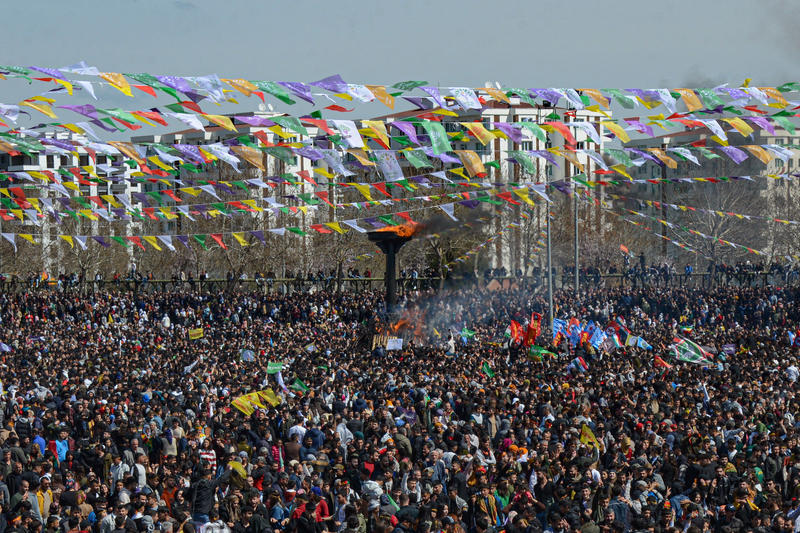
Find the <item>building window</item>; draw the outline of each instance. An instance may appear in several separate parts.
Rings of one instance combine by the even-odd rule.
[[[521,149],[524,151],[530,151],[534,149],[534,143],[531,141],[523,141],[521,144]]]
[[[46,166],[49,170],[50,169],[54,168],[54,156],[52,155],[47,155],[46,158]]]
[[[85,166],[89,165],[89,156],[87,155],[80,155],[79,158],[79,165],[81,166]]]
[[[64,155],[60,156],[60,166],[62,167],[66,167],[71,165],[71,158],[68,156],[62,156]]]

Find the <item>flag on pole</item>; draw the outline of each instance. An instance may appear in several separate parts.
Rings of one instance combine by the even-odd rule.
[[[296,378],[290,388],[295,391],[303,394],[307,393],[310,389],[305,383],[298,378]]]
[[[684,325],[686,326],[680,326],[679,328],[682,333],[686,335],[691,334],[693,331],[693,327],[689,325]]]
[[[673,339],[673,345],[671,345],[671,353],[675,356],[677,360],[691,363],[707,365],[713,364],[713,355],[695,343],[687,339],[677,337]]]
[[[523,341],[523,345],[527,346],[531,346],[535,343],[536,339],[541,333],[541,324],[542,316],[540,313],[532,312],[531,319],[525,334],[525,337]]]
[[[544,355],[548,355],[556,357],[555,353],[547,350],[547,349],[541,346],[531,346],[529,349],[529,358],[534,360],[541,361]]]
[[[484,361],[482,365],[481,370],[487,377],[492,378],[496,375],[487,362]]]
[[[517,321],[511,320],[509,328],[509,335],[512,341],[518,344],[524,341],[524,337],[523,330],[522,326]]]
[[[475,334],[475,331],[473,331],[469,330],[466,326],[464,326],[461,332],[461,336],[465,338],[473,338]]]
[[[270,361],[267,365],[266,373],[269,374],[275,374],[281,371],[284,363],[282,361],[274,362]]]
[[[562,337],[564,337],[566,333],[567,323],[565,320],[559,319],[554,319],[552,325],[553,337],[553,341],[556,346],[558,345]]]
[[[654,358],[654,366],[657,368],[664,368],[669,369],[673,366],[667,363],[661,358],[657,355]]]
[[[596,448],[600,449],[600,444],[593,433],[591,429],[585,424],[583,424],[581,430],[580,438],[580,442],[585,445],[590,444]]]

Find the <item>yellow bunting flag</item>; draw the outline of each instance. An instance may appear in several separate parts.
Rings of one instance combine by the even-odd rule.
[[[759,87],[758,89],[766,94],[781,105],[774,107],[785,107],[789,105],[787,100],[783,96],[781,92],[774,87]]]
[[[670,169],[676,169],[678,165],[676,161],[672,158],[667,155],[662,149],[658,148],[649,148],[648,151],[655,155],[658,159],[667,165]]]
[[[59,237],[69,244],[71,248],[74,248],[74,244],[72,236],[68,235],[59,235]]]
[[[246,96],[250,96],[253,92],[258,90],[258,88],[250,82],[244,79],[228,79],[222,78],[221,80],[228,84],[232,87]]]
[[[600,123],[607,128],[612,132],[624,143],[630,142],[630,138],[626,131],[619,125],[609,120],[605,120]]]
[[[146,166],[146,161],[141,157],[136,149],[134,144],[128,142],[112,141],[107,142],[116,148],[120,151],[125,155],[137,162],[141,166]]]
[[[134,97],[133,96],[129,83],[123,75],[119,73],[101,73],[100,77],[108,81],[111,86],[120,91],[124,94],[130,97]]]
[[[362,120],[362,124],[367,127],[376,134],[381,143],[388,149],[390,146],[390,142],[388,134],[386,128],[385,123],[382,121]]]
[[[203,328],[197,328],[195,329],[189,329],[188,333],[190,340],[196,340],[204,337],[204,332]]]
[[[348,149],[347,152],[354,156],[362,165],[367,166],[374,166],[377,164],[368,159],[366,154],[364,150],[360,149]]]
[[[724,118],[723,120],[728,123],[733,127],[744,137],[748,137],[755,130],[741,118],[735,117],[733,118]]]
[[[516,195],[529,205],[535,206],[535,203],[531,200],[529,196],[529,190],[522,188],[520,189],[514,189],[513,191],[515,195]]]
[[[502,91],[500,89],[488,87],[479,88],[479,90],[485,91],[488,94],[496,101],[501,101],[506,103],[510,103],[510,101],[506,94]]]
[[[248,246],[249,244],[245,238],[243,232],[233,232],[232,234],[233,236],[242,247]]]
[[[767,164],[771,161],[772,157],[769,152],[760,146],[754,145],[745,145],[741,147],[743,147],[765,164]]]
[[[474,177],[480,174],[485,174],[486,170],[480,158],[477,153],[471,150],[455,150],[456,153],[469,174],[470,178]]]
[[[230,118],[222,115],[218,115],[206,114],[205,118],[214,123],[230,131],[236,131],[236,129],[232,122]]]
[[[343,229],[340,224],[341,223],[335,222],[328,222],[324,224],[324,225],[332,229],[338,233],[341,234],[345,233],[347,230]]]
[[[605,109],[609,109],[610,104],[610,100],[602,94],[602,92],[596,89],[588,88],[584,88],[579,90],[594,100]]]
[[[461,126],[469,130],[479,141],[482,145],[486,145],[494,139],[494,136],[484,127],[482,123],[476,122],[461,122]]]
[[[395,98],[387,92],[386,87],[382,85],[366,85],[366,86],[378,100],[389,108],[394,109],[395,103]]]
[[[54,77],[53,81],[63,86],[67,91],[70,96],[73,95],[73,84],[67,80],[63,80],[55,78]]]
[[[34,239],[32,235],[30,234],[25,234],[19,233],[21,234],[16,234],[20,237],[33,244],[38,244]]]
[[[348,183],[346,184],[355,187],[368,201],[374,201],[370,193],[370,186],[366,184],[356,183]]]
[[[38,111],[52,118],[57,118],[57,116],[49,105],[28,101],[23,101],[18,105],[29,107]]]
[[[692,89],[684,88],[676,88],[675,90],[680,94],[683,101],[687,108],[690,112],[698,110],[704,108],[700,100],[696,94]]]
[[[265,168],[263,160],[263,153],[259,150],[251,147],[243,146],[232,146],[231,149],[238,155],[256,167],[263,172]]]
[[[449,169],[449,171],[457,175],[463,179],[468,181],[469,177],[465,174],[464,170],[466,170],[462,167],[457,167],[459,168],[455,168]]]
[[[632,177],[627,173],[626,168],[623,164],[617,164],[610,167],[611,168],[618,173],[632,180]]]
[[[168,171],[170,171],[175,170],[170,166],[169,166],[159,159],[159,157],[154,155],[154,156],[149,157],[148,160],[163,170]]]
[[[154,248],[159,251],[162,251],[162,249],[158,244],[157,240],[155,236],[143,236],[143,239],[147,242]]]

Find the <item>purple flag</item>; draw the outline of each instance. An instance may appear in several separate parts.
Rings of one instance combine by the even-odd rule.
[[[415,125],[409,122],[401,121],[394,121],[389,124],[396,128],[409,137],[409,138],[414,144],[418,145],[420,144],[419,137],[418,139]]]
[[[386,227],[386,224],[382,223],[375,218],[370,217],[372,218],[368,218],[364,219],[365,222],[370,224],[371,225],[375,228],[379,229],[380,228]]]
[[[45,67],[31,66],[27,68],[29,68],[46,74],[51,77],[57,78],[63,80],[67,80],[59,70]]]
[[[264,236],[264,232],[260,230],[255,230],[257,231],[250,231],[251,234],[260,240],[263,245],[265,245],[266,244]]]
[[[429,103],[427,99],[420,97],[414,97],[404,96],[403,98],[413,104],[421,110],[427,110],[432,108],[431,104]]]
[[[320,151],[310,147],[305,147],[301,148],[291,149],[297,155],[309,159],[313,161],[316,161],[324,157]]]
[[[544,150],[535,150],[528,153],[532,153],[531,154],[546,160],[552,164],[558,167],[558,162],[551,152]]]
[[[186,248],[191,250],[191,248],[189,244],[189,237],[186,235],[177,235],[175,236]]]
[[[653,128],[643,123],[638,120],[630,118],[625,118],[625,122],[637,129],[640,133],[644,133],[651,137],[653,136]]]
[[[104,238],[100,236],[93,236],[92,238],[102,246],[106,248],[110,246],[108,242],[106,242]]]
[[[424,153],[430,157],[433,157],[439,159],[444,163],[460,163],[460,159],[449,155],[445,153],[439,154],[435,154],[433,149],[428,146],[424,146],[422,149]]]
[[[458,203],[471,209],[473,209],[477,207],[481,202],[477,200],[462,200],[464,201],[459,201]]]
[[[301,82],[277,82],[281,85],[287,88],[292,91],[295,95],[304,100],[314,105],[314,99],[312,95],[309,87],[305,84]]]
[[[521,143],[523,140],[522,131],[511,124],[504,122],[493,122],[494,126],[501,130],[504,133],[515,143]]]
[[[191,92],[192,88],[186,79],[180,77],[172,76],[155,76],[160,82],[169,87],[181,92],[185,94]]]
[[[429,86],[422,86],[418,88],[429,94],[432,97],[439,107],[446,108],[447,106],[445,100],[441,97],[439,89],[437,87]]]
[[[720,146],[719,149],[724,153],[737,165],[748,158],[747,153],[742,150],[731,146]]]
[[[63,149],[69,151],[75,150],[75,146],[68,142],[62,140],[46,138],[41,139],[42,144],[55,146]]]
[[[275,126],[276,123],[268,119],[263,117],[253,116],[240,116],[238,115],[233,117],[239,121],[248,124],[252,126],[263,127],[268,127]]]
[[[174,148],[189,159],[199,164],[204,164],[205,160],[201,154],[198,147],[194,145],[180,144],[175,144]]]
[[[632,153],[651,161],[659,165],[660,166],[664,166],[664,163],[659,159],[650,153],[649,152],[641,151],[637,149],[628,148],[623,149],[627,152]]]
[[[750,121],[758,126],[762,129],[767,130],[773,136],[775,132],[775,129],[771,122],[767,118],[759,116],[751,116],[749,117],[744,117],[745,119]]]
[[[343,80],[339,74],[336,74],[315,82],[311,82],[311,85],[313,85],[335,93],[346,93],[348,88],[347,83]]]
[[[554,107],[556,107],[562,95],[554,90],[548,89],[530,89],[531,92],[544,100],[548,102]]]
[[[93,105],[89,104],[83,105],[69,105],[57,106],[60,108],[67,109],[88,117],[94,119],[98,119],[97,110]]]

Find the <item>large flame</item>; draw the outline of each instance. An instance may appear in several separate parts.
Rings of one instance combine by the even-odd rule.
[[[401,237],[412,237],[422,230],[422,224],[412,221],[396,226],[388,226],[375,231],[381,232],[394,233]]]

